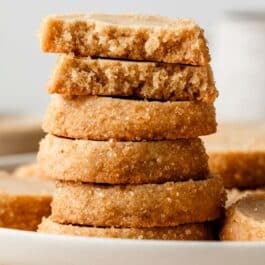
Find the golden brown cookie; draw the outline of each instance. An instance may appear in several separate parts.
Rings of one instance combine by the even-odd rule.
[[[30,230],[35,231],[43,216],[48,216],[50,213],[50,204],[52,199],[53,185],[44,181],[33,179],[23,180],[7,174],[8,173],[0,173],[0,227],[13,228],[25,230]]]
[[[227,211],[226,216],[223,227],[221,231],[220,236],[221,240],[247,241],[265,241],[265,191],[263,194],[249,195],[243,198],[230,207]]]
[[[54,222],[48,218],[44,218],[38,228],[38,232],[45,233],[58,234],[79,236],[94,237],[120,238],[133,239],[151,239],[174,240],[209,240],[213,239],[212,225],[210,223],[192,224],[186,224],[173,227],[149,228],[116,228],[112,227],[106,228],[92,227],[73,225],[65,225]]]
[[[203,179],[208,172],[208,158],[205,152],[204,146],[199,138],[187,139],[180,139],[173,141],[128,142],[102,141],[76,140],[61,138],[52,135],[48,135],[41,141],[38,156],[39,165],[44,175],[53,179],[69,180],[85,182],[105,183],[114,184],[126,184],[161,183],[169,181],[182,181],[190,179]]]
[[[96,14],[72,14],[68,15],[57,15],[46,17],[43,22],[40,33],[40,41],[42,50],[46,52],[67,53],[75,53],[76,55],[115,58],[122,58],[134,60],[161,61],[171,63],[177,63],[197,65],[204,65],[208,63],[210,59],[208,48],[205,40],[203,31],[193,20],[187,19],[174,19],[158,16],[126,15]]]
[[[212,104],[189,102],[165,102],[133,100],[129,100],[105,97],[88,96],[66,97],[59,95],[53,95],[52,99],[43,122],[43,127],[45,131],[55,135],[78,139],[103,140],[115,139],[128,141],[153,140],[160,140],[165,139],[170,140],[174,140],[178,138],[189,138],[214,133],[216,129],[215,110]]]
[[[243,188],[248,189],[261,187],[265,186],[265,123],[248,123],[246,124],[221,124],[218,128],[217,134],[205,138],[205,143],[207,151],[209,155],[209,167],[212,172],[221,176],[224,180],[225,187],[230,188]]]
[[[72,182],[59,182],[54,197],[52,205],[52,213],[51,217],[53,221],[64,224],[73,224],[99,226],[130,227],[142,228],[155,227],[163,227],[176,226],[180,224],[202,222],[214,220],[220,216],[225,199],[225,195],[221,179],[217,177],[211,177],[206,180],[179,182],[169,182],[162,184],[122,185],[102,185],[84,184]]]
[[[61,55],[48,85],[48,92],[53,93],[72,95],[94,95],[124,97],[130,97],[144,99],[152,99],[164,101],[168,100],[173,101],[192,101],[197,100],[211,103],[215,100],[217,93],[215,86],[211,69],[209,65],[203,66],[196,66],[173,64],[164,63],[144,62],[103,59],[96,59],[76,57],[69,55]]]

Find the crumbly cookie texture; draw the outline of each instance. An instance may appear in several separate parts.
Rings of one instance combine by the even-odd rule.
[[[114,58],[121,58],[133,60],[162,61],[161,62],[188,64],[195,65],[205,65],[210,61],[210,57],[203,30],[191,19],[172,19],[164,17],[156,16],[126,15],[94,14],[72,14],[70,15],[56,15],[45,18],[42,24],[40,32],[40,41],[42,50],[46,52],[67,53],[72,53],[83,56],[92,56]]]
[[[99,226],[130,227],[142,228],[155,227],[165,227],[176,226],[180,224],[203,222],[210,221],[220,217],[224,205],[225,195],[221,179],[217,177],[211,177],[206,180],[179,182],[169,182],[162,184],[122,185],[102,185],[84,184],[73,182],[59,182],[54,197],[52,205],[52,213],[51,217],[53,221],[64,224],[73,224]]]
[[[221,240],[247,241],[265,241],[265,191],[263,194],[249,195],[240,200],[230,207],[227,211],[223,226],[220,235]]]
[[[151,99],[165,101],[196,101],[213,102],[218,94],[216,90],[211,69],[209,65],[203,66],[194,66],[164,63],[144,62],[85,58],[68,55],[61,55],[57,63],[54,71],[47,86],[50,93],[54,93],[72,95],[97,95],[106,96],[129,97],[144,99]]]
[[[249,123],[245,124],[223,124],[219,125],[217,134],[205,138],[204,140],[209,156],[209,167],[212,172],[221,176],[224,180],[225,187],[230,188],[242,188],[246,189],[257,188],[265,186],[265,123]]]
[[[48,135],[41,141],[38,156],[39,165],[44,173],[44,175],[53,179],[69,180],[85,182],[105,183],[114,184],[126,184],[161,183],[169,181],[182,181],[190,179],[204,179],[208,172],[208,158],[201,140],[197,138],[191,139],[180,139],[173,141],[124,142],[104,141],[76,140],[61,138],[52,135]]]
[[[112,227],[106,228],[80,226],[76,225],[66,225],[57,223],[48,218],[44,218],[38,228],[38,232],[44,233],[59,234],[79,236],[92,237],[122,238],[133,239],[150,239],[173,240],[209,240],[213,239],[212,225],[210,223],[192,224],[186,224],[173,227],[147,228],[116,228]]]
[[[189,102],[166,102],[129,100],[105,97],[87,96],[65,97],[58,95],[53,95],[52,99],[45,116],[43,123],[43,127],[45,131],[55,135],[78,139],[103,140],[107,140],[112,139],[128,141],[153,140],[174,140],[180,138],[191,138],[216,132],[215,108],[212,104]]]
[[[0,172],[0,227],[11,228],[34,231],[36,230],[38,225],[41,221],[42,217],[50,215],[50,205],[52,198],[52,189],[51,185],[46,183],[42,181],[32,180],[23,180],[9,175],[9,174]]]

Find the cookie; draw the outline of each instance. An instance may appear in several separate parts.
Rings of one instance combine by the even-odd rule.
[[[50,204],[52,199],[53,185],[49,183],[40,180],[32,179],[21,179],[10,175],[6,173],[0,172],[0,227],[11,228],[34,231],[36,230],[38,225],[41,221],[42,217],[50,215]]]
[[[12,173],[12,175],[18,178],[29,180],[32,179],[36,179],[40,180],[40,179],[44,180],[48,180],[47,176],[45,175],[40,166],[38,163],[34,162],[35,163],[23,164],[16,168],[15,169]]]
[[[0,113],[0,155],[7,155],[21,153],[25,153],[36,152],[38,148],[38,144],[39,140],[43,137],[44,133],[41,129],[41,124],[40,120],[30,116],[2,115]]]
[[[208,63],[210,59],[208,48],[205,40],[203,31],[193,20],[187,19],[174,19],[158,16],[126,15],[96,14],[72,14],[68,15],[56,15],[45,18],[42,24],[40,32],[40,37],[41,49],[45,52],[68,53],[73,53],[76,55],[115,58],[121,58],[133,60],[160,61],[170,63],[176,63],[196,65],[204,65]]]
[[[102,141],[76,140],[61,138],[52,135],[48,135],[41,141],[38,156],[39,165],[44,175],[53,179],[69,180],[85,182],[105,183],[114,184],[128,184],[161,183],[169,181],[182,181],[190,179],[203,179],[208,172],[208,158],[205,152],[204,146],[199,138],[187,139],[180,139],[173,141],[128,142]]]
[[[50,218],[44,218],[38,228],[38,232],[43,233],[59,234],[90,237],[122,238],[131,239],[150,239],[173,240],[209,240],[213,239],[212,227],[210,223],[192,224],[187,224],[181,225],[174,227],[150,228],[113,228],[115,227],[104,228],[73,225],[66,225],[53,222]]]
[[[99,95],[104,96],[127,97],[143,99],[149,99],[165,101],[202,101],[211,103],[215,100],[217,93],[215,86],[211,69],[209,65],[203,66],[196,66],[173,64],[164,63],[144,62],[103,59],[96,59],[77,57],[66,55],[61,55],[48,85],[48,92],[53,93],[72,95]]]
[[[247,196],[248,195],[257,195],[265,193],[265,187],[261,187],[263,188],[248,190],[240,190],[235,188],[233,189],[227,189],[226,191],[227,195],[226,208],[228,208],[233,204],[237,202],[239,200]]]
[[[265,241],[265,191],[263,194],[249,195],[240,200],[230,207],[227,211],[225,220],[220,235],[221,240],[247,241]]]
[[[220,216],[225,199],[225,195],[221,179],[217,177],[211,177],[206,180],[179,182],[169,182],[162,184],[122,185],[106,185],[84,184],[73,182],[58,182],[52,205],[52,213],[51,217],[53,221],[64,224],[74,224],[105,227],[113,226],[116,227],[133,227],[138,228],[167,227],[176,226],[180,224],[203,222],[214,220]]]
[[[207,151],[209,155],[209,167],[212,172],[221,176],[224,180],[225,187],[230,188],[251,189],[265,186],[265,123],[247,123],[245,124],[224,124],[219,126],[217,134],[207,137],[204,139]]]
[[[65,97],[58,95],[53,95],[52,99],[43,122],[43,127],[45,131],[55,135],[71,138],[79,139],[102,140],[107,140],[112,139],[128,141],[153,140],[174,140],[178,138],[191,138],[216,132],[215,110],[212,104],[189,102],[166,102],[129,100],[105,97],[87,96]]]

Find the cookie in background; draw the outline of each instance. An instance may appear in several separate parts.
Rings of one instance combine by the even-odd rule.
[[[257,194],[251,194],[246,196],[239,200],[234,204],[227,209],[226,216],[223,226],[220,233],[220,240],[247,241],[265,241],[265,192],[260,192]]]
[[[211,172],[219,175],[223,178],[225,187],[229,189],[233,188],[244,189],[256,189],[265,186],[265,123],[237,123],[231,124],[219,124],[218,127],[217,133],[203,138],[209,157],[209,165]]]
[[[0,155],[9,155],[19,153],[27,153],[37,151],[38,147],[38,143],[44,134],[41,129],[41,124],[39,119],[34,117],[27,116],[9,115],[0,115]]]
[[[264,224],[265,218],[265,123],[235,123],[233,124],[220,124],[217,133],[206,138],[204,140],[209,156],[209,167],[212,172],[222,177],[224,184],[227,190],[226,212],[220,230],[220,240],[249,241],[265,240],[265,229]]]
[[[15,170],[15,174],[11,174],[4,171],[0,171],[0,227],[20,229],[23,230],[36,231],[38,225],[43,217],[49,215],[51,210],[50,207],[54,185],[51,181],[44,180],[40,175],[36,175],[37,171],[32,170],[32,165]]]

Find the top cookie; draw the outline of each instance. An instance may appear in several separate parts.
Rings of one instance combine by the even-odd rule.
[[[46,52],[71,53],[83,56],[89,56],[130,59],[135,60],[143,60],[196,65],[206,65],[210,60],[209,52],[204,36],[203,31],[193,20],[187,19],[174,19],[157,16],[127,15],[93,14],[73,14],[71,15],[56,15],[45,18],[42,24],[40,35],[41,49]]]

